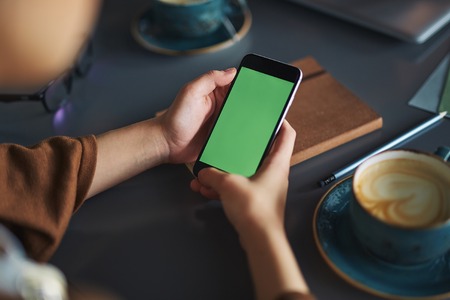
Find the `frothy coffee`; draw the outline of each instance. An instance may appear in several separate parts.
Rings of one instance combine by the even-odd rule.
[[[444,222],[450,218],[450,168],[430,156],[411,153],[409,158],[396,158],[381,160],[366,167],[361,171],[354,183],[354,192],[360,203],[369,213],[387,223],[410,228],[423,228]]]

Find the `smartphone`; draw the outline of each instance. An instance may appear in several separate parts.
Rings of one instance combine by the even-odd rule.
[[[302,72],[296,67],[254,54],[248,54],[242,60],[210,134],[193,167],[193,172],[196,177],[200,170],[207,167],[213,167],[229,173],[238,174],[248,177],[254,175],[268,151],[286,115],[302,77]]]

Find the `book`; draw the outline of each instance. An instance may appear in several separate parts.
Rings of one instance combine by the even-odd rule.
[[[339,82],[312,57],[307,57],[291,63],[301,69],[303,73],[303,78],[286,118],[297,132],[291,165],[299,163],[378,129],[382,127],[382,117],[347,88]]]
[[[306,160],[383,127],[382,117],[347,88],[339,82],[317,62],[314,58],[309,56],[291,63],[302,70],[303,78],[288,112],[286,118],[297,133],[291,162],[291,166]],[[192,173],[193,162],[185,164]],[[159,112],[158,115],[164,112]]]

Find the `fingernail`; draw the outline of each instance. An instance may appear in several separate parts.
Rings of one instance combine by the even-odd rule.
[[[224,70],[224,72],[229,73],[236,71],[235,70],[235,68],[233,67],[231,68],[227,68],[229,69]]]

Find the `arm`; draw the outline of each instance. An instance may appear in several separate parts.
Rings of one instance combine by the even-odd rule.
[[[236,70],[233,68],[225,71],[212,71],[201,76],[185,86],[179,93],[168,111],[161,116],[102,134],[97,137],[98,151],[96,168],[91,187],[86,198],[90,197],[115,185],[147,169],[163,163],[187,163],[195,160],[204,142],[212,120],[211,116],[216,113],[220,107],[230,83],[234,77]]]
[[[34,259],[40,261],[48,260],[59,244],[63,234],[67,228],[70,218],[83,202],[91,181],[95,167],[96,151],[95,136],[88,136],[81,138],[55,137],[46,140],[34,146],[28,147],[12,144],[0,144],[0,222],[6,226],[20,239],[28,254]]]
[[[4,224],[19,238],[26,249],[29,256],[39,261],[45,261],[49,259],[59,244],[72,215],[86,199],[153,166],[163,163],[178,163],[189,162],[195,159],[204,141],[212,115],[216,113],[235,72],[234,68],[227,71],[212,71],[200,77],[184,87],[168,111],[162,116],[108,132],[97,137],[91,136],[80,138],[54,137],[30,147],[11,144],[0,144],[0,222]]]
[[[199,175],[191,184],[192,189],[201,193],[209,198],[220,198],[227,216],[237,231],[242,245],[247,254],[251,273],[255,284],[257,298],[261,300],[266,299],[272,300],[285,293],[294,292],[308,294],[309,290],[299,269],[297,262],[288,242],[284,228],[284,211],[288,184],[289,164],[292,153],[295,137],[295,132],[286,121],[282,127],[270,153],[257,173],[251,178],[226,173],[211,168],[202,170]]]

